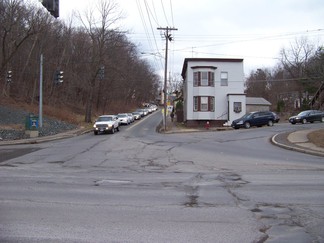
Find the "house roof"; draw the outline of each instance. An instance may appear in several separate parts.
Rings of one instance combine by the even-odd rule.
[[[270,106],[271,104],[270,102],[265,99],[261,97],[246,97],[246,105],[263,105]]]
[[[181,76],[182,74],[183,79],[185,79],[185,74],[187,69],[188,63],[189,62],[243,62],[243,59],[235,58],[185,58],[183,66]]]

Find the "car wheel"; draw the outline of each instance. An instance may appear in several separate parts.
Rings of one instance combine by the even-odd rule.
[[[303,120],[302,118],[302,124],[306,124],[307,122],[308,121],[304,118]]]
[[[98,135],[98,131],[94,131],[94,135]]]
[[[273,126],[273,124],[274,124],[272,120],[269,120],[267,125],[269,126]]]
[[[114,134],[115,132],[115,128],[113,127],[111,131],[111,134]]]
[[[246,129],[249,129],[251,126],[249,122],[245,122],[244,125]]]

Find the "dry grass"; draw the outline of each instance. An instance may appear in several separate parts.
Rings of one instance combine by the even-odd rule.
[[[0,125],[0,130],[16,130],[23,131],[25,129],[24,125],[20,124],[11,124],[7,125]]]
[[[316,146],[324,148],[324,129],[322,129],[312,132],[308,135],[308,140],[309,138],[310,142],[314,143]]]

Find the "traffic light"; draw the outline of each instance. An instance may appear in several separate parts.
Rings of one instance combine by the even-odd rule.
[[[56,84],[64,83],[63,82],[63,73],[65,72],[61,71],[56,71],[55,76],[55,80],[54,80]]]
[[[12,81],[12,71],[10,70],[8,71],[7,72],[7,83],[11,83]]]
[[[59,16],[59,0],[41,0],[42,5],[50,12],[50,14],[56,18],[60,17]]]

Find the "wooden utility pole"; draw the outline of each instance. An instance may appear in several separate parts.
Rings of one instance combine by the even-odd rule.
[[[166,121],[167,103],[167,71],[168,53],[168,41],[172,41],[172,38],[170,33],[169,35],[169,31],[174,30],[179,30],[176,28],[167,27],[163,28],[159,27],[158,30],[164,30],[165,32],[166,43],[165,56],[165,62],[164,79],[164,120],[163,118],[164,131],[166,131]]]

